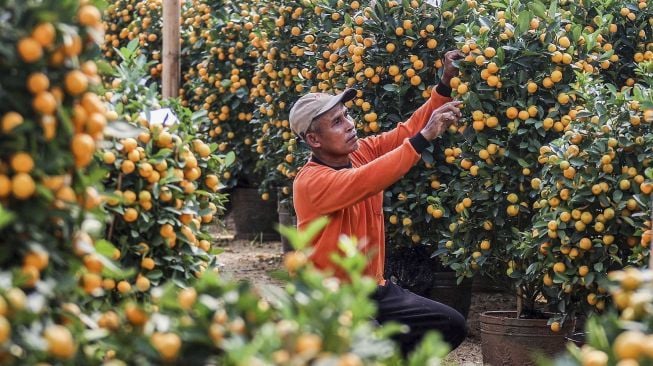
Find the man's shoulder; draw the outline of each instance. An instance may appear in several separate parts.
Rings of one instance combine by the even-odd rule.
[[[309,161],[299,169],[295,178],[294,177],[294,182],[296,185],[298,181],[301,182],[309,178],[314,174],[320,170],[323,166],[319,164],[312,161]]]

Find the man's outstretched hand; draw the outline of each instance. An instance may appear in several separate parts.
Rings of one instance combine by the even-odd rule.
[[[446,52],[443,60],[444,68],[443,74],[441,79],[441,83],[447,85],[445,86],[450,86],[450,82],[452,78],[458,75],[459,71],[457,66],[454,66],[454,61],[460,59],[464,58],[464,54],[458,50],[451,50]]]
[[[451,124],[455,123],[460,119],[462,114],[460,110],[461,102],[459,101],[453,101],[445,104],[433,111],[428,122],[427,122],[425,126],[420,132],[427,140],[431,141],[446,131]]]

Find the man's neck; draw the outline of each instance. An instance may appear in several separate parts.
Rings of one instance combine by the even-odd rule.
[[[311,160],[319,164],[327,166],[337,170],[341,169],[350,168],[353,166],[348,156],[344,159],[330,159],[327,157],[321,156],[314,152]]]

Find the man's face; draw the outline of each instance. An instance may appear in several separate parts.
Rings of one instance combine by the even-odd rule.
[[[346,107],[342,104],[338,104],[330,110],[319,117],[312,122],[311,130],[313,130],[315,141],[319,143],[318,147],[323,153],[334,156],[345,156],[355,151],[358,147],[358,141],[354,121],[348,116]]]

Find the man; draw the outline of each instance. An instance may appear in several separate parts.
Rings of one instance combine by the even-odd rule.
[[[380,285],[373,296],[378,308],[377,321],[395,321],[409,326],[410,332],[397,337],[405,355],[417,345],[427,331],[437,329],[454,350],[466,337],[465,319],[455,310],[447,306],[414,294],[384,279],[385,239],[382,205],[383,190],[397,181],[419,161],[420,155],[432,141],[460,118],[460,102],[451,102],[449,81],[459,72],[452,62],[462,56],[458,51],[448,51],[445,56],[443,76],[428,101],[412,114],[408,120],[389,132],[358,140],[354,122],[348,115],[344,103],[353,99],[358,92],[349,88],[338,95],[310,93],[300,98],[291,108],[289,119],[291,129],[311,148],[312,157],[299,171],[293,184],[293,196],[299,229],[318,217],[329,216],[329,222],[313,242],[312,261],[318,268],[332,270],[340,279],[346,276],[330,260],[331,254],[338,251],[338,240],[341,234],[359,238],[360,250],[369,258],[365,274],[374,277]]]

